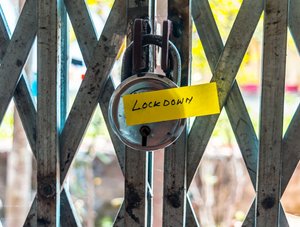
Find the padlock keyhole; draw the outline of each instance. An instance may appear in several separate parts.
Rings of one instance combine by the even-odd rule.
[[[140,129],[140,133],[142,137],[142,146],[147,146],[147,139],[151,132],[151,131],[150,127],[146,126],[142,126]]]

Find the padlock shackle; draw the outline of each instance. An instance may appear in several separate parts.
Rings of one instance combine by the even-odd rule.
[[[125,51],[123,59],[122,70],[122,74],[121,79],[122,81],[133,75],[132,68],[132,62],[133,46],[133,42],[131,42]],[[175,78],[177,78],[177,85],[180,86],[181,84],[181,58],[179,53],[175,45],[170,41],[169,42],[170,56],[172,59],[174,65],[174,60],[176,59],[177,74]],[[157,35],[147,34],[148,35],[143,35],[142,40],[142,45],[145,46],[150,45],[154,45],[158,46],[162,48],[163,46],[163,40],[162,36]]]

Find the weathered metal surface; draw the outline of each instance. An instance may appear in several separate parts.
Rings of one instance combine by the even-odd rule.
[[[172,145],[165,149],[164,160],[164,168],[163,213],[163,226],[185,226],[186,218],[186,164],[187,156],[186,158],[187,145],[187,128],[186,126],[178,140]],[[173,33],[170,38],[170,39],[175,45],[180,53],[182,69],[181,85],[184,86],[188,85],[190,80],[191,48],[191,25],[192,25],[190,9],[190,1],[188,0],[183,1],[169,0],[168,3],[168,19],[173,23]]]
[[[125,193],[124,204],[125,208],[124,219],[124,226],[146,226],[147,220],[147,175],[148,168],[147,153],[143,151],[137,151],[127,147],[125,149]],[[141,1],[127,0],[127,11],[128,15],[127,20],[127,39],[129,42],[133,41],[133,26],[135,18],[149,18],[149,0]],[[119,221],[121,219],[118,217]]]
[[[252,182],[254,187],[256,183],[256,174],[258,150],[258,140],[242,96],[238,86],[235,81],[229,93],[229,95],[225,107],[230,122],[242,154]],[[193,18],[197,18],[195,24],[211,69],[213,73],[215,67],[224,47],[217,27],[213,18],[213,16],[207,0],[196,2],[194,2],[192,8]]]
[[[125,196],[124,203],[125,207],[124,222],[124,226],[146,226],[147,216],[147,201],[146,197],[147,185],[147,163],[148,165],[146,153],[147,152],[134,150],[126,146],[125,161]]]
[[[300,127],[300,105],[299,105],[287,130],[284,136],[283,142],[282,165],[282,172],[281,189],[283,194],[294,171],[300,159],[300,153],[298,148],[300,147],[299,141]],[[300,19],[300,1],[296,0],[289,0],[289,18],[288,20],[290,31],[295,43],[299,54],[300,54],[300,31],[299,27]]]
[[[253,185],[255,188],[256,182],[257,158],[258,154],[258,140],[256,135],[242,96],[236,82],[234,82],[229,94],[225,107],[229,119],[234,133],[241,151]],[[210,8],[208,1],[201,1],[195,2],[194,0],[192,7],[192,13],[196,27],[212,72],[213,72],[224,47],[217,27]],[[247,223],[254,223],[254,212],[250,212],[245,221]]]
[[[59,62],[60,84],[59,82],[60,90],[60,113],[59,130],[61,131],[64,126],[65,121],[67,116],[68,98],[68,92],[69,88],[68,83],[68,72],[69,64],[68,66],[69,48],[69,40],[68,27],[67,12],[63,0],[58,0],[58,24],[59,50]]]
[[[0,124],[2,120],[6,110],[13,95],[18,81],[29,52],[33,43],[34,39],[36,35],[37,27],[36,2],[36,0],[28,0],[25,4],[20,16],[14,32],[8,46],[6,50],[6,54],[3,59],[1,63],[0,70]]]
[[[106,23],[97,45],[94,50],[94,55],[87,70],[85,78],[82,83],[66,122],[60,138],[61,162],[62,162],[61,169],[61,181],[63,182],[75,155],[84,133],[88,125],[90,119],[98,102],[101,93],[101,89],[103,89],[109,73],[112,67],[123,40],[125,29],[124,19],[125,15],[125,9],[122,1],[116,1],[108,18],[109,23]]]
[[[274,226],[278,226],[279,222],[279,207],[281,195],[281,168],[282,162],[281,160],[282,146],[283,111],[285,76],[286,56],[287,34],[287,26],[288,0],[273,0],[275,1],[265,0],[264,33],[263,60],[262,91],[262,95],[260,121],[260,136],[258,176],[256,212],[256,226],[264,226],[269,227]]]
[[[25,131],[32,150],[35,155],[36,149],[35,145],[36,139],[36,111],[35,104],[31,96],[30,91],[26,77],[24,71],[18,83],[16,89],[14,93],[14,100],[19,114]],[[3,14],[0,7],[0,15],[1,13],[0,22],[0,57],[1,61],[5,53],[10,41],[10,32]]]
[[[299,151],[300,144],[299,144],[300,122],[300,105],[299,105],[289,126],[287,130],[283,139],[282,158],[282,173],[281,186],[282,194],[283,194],[291,178],[293,173],[296,168],[300,158]]]
[[[245,0],[242,4],[228,38],[223,51],[216,66],[212,80],[217,82],[220,105],[221,109],[224,105],[238,70],[260,17],[262,10],[262,1]],[[189,135],[188,144],[188,167],[187,178],[188,186],[191,182],[198,166],[202,156],[215,125],[219,115],[213,115],[205,117],[196,118]],[[248,22],[247,26],[245,26],[244,21]]]
[[[186,214],[186,226],[191,227],[200,227],[200,224],[199,224],[195,213],[194,212],[191,201],[190,200],[189,196],[188,195],[186,201],[187,199]]]
[[[125,203],[123,202],[118,212],[118,214],[115,219],[114,222],[113,227],[123,227],[124,225],[124,221],[125,207]]]
[[[59,47],[60,45],[59,52],[59,57],[60,81],[60,108],[59,113],[60,111],[59,132],[63,129],[67,115],[68,101],[68,66],[69,48],[69,44],[68,40],[69,40],[68,28],[67,13],[65,5],[63,1],[59,0],[58,3],[58,17]],[[74,208],[73,202],[69,193],[69,188],[62,184],[62,190],[60,194],[60,225],[63,227],[76,226],[80,227],[81,223],[77,216],[75,206]]]
[[[37,112],[37,138],[36,142],[37,158],[37,198],[36,202],[37,226],[59,226],[60,220],[59,212],[60,204],[60,182],[58,170],[59,169],[58,118],[58,105],[57,94],[58,90],[57,85],[57,58],[58,54],[57,50],[58,46],[57,33],[57,2],[53,1],[49,3],[47,0],[40,0],[37,5],[38,19],[37,45],[38,85]]]
[[[27,227],[35,227],[37,226],[37,222],[36,207],[36,200],[37,200],[35,196],[35,199],[34,199],[29,212],[26,219],[24,225],[22,226]]]
[[[89,66],[92,58],[92,54],[97,43],[97,37],[91,19],[87,10],[86,4],[82,1],[65,1],[66,7],[76,35],[84,60],[86,65]],[[108,107],[110,98],[114,90],[114,86],[111,78],[109,77],[106,82],[105,87],[100,94],[99,103],[106,125],[110,124],[109,123],[108,118]],[[119,161],[120,166],[124,175],[125,170],[124,166],[125,162],[125,146],[121,143],[117,137],[112,131],[111,127],[107,127]],[[119,8],[118,4],[123,4],[120,0],[116,5],[115,8]]]
[[[176,143],[165,149],[164,160],[164,174],[163,209],[163,226],[185,226],[186,218],[186,141],[187,133],[186,129],[185,129],[179,139],[175,142]]]
[[[297,0],[290,0],[289,3],[289,7],[288,22],[289,28],[294,41],[299,53],[300,53],[300,31],[299,27],[300,19],[300,2]]]
[[[88,69],[89,64],[90,64],[93,57],[94,49],[97,45],[97,36],[91,19],[85,2],[84,0],[64,0],[68,14],[74,30],[84,60]],[[119,13],[125,16],[122,11]],[[117,16],[117,11],[113,13]],[[115,3],[116,5],[121,3]],[[108,22],[112,23],[113,21]]]
[[[108,111],[109,102],[113,92],[114,92],[114,86],[111,77],[109,77],[101,94],[99,100],[99,105],[102,111],[103,117],[105,122],[107,126],[109,126]],[[110,137],[116,153],[119,163],[121,169],[123,174],[125,173],[125,146],[116,135],[113,131],[111,127],[107,127]]]
[[[97,44],[97,37],[91,19],[87,10],[86,4],[82,1],[65,1],[68,13],[73,26],[74,31],[76,35],[78,42],[80,48],[86,65],[88,66],[90,63],[94,49]],[[101,109],[106,125],[110,124],[109,123],[108,118],[108,105],[112,94],[114,90],[113,80],[109,77],[107,80],[99,99],[99,105]],[[122,170],[124,173],[124,146],[117,137],[112,131],[111,127],[107,127],[119,161]],[[80,11],[80,13],[77,12]]]
[[[0,6],[0,49],[1,47],[0,54],[0,58],[2,59],[6,52],[6,50],[9,44],[10,40],[10,31],[3,11],[1,5]]]
[[[14,101],[18,112],[22,122],[23,127],[26,133],[26,135],[32,151],[35,156],[36,156],[36,107],[30,92],[30,88],[28,82],[24,73],[23,74],[20,79],[14,93]]]
[[[77,216],[76,214],[76,210],[75,207],[74,208],[70,193],[64,189],[61,193],[60,198],[61,205],[61,209],[60,218],[61,218],[60,225],[63,227],[80,227],[82,226],[80,221]]]

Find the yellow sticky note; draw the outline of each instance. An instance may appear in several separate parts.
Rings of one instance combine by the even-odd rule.
[[[167,89],[127,95],[123,96],[124,107],[126,122],[129,126],[138,124],[158,122],[198,116],[211,115],[220,113],[220,110],[216,82],[212,83]]]

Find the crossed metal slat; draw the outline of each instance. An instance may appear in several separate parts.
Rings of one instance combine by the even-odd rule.
[[[251,179],[255,186],[256,177],[257,138],[240,92],[238,86],[234,80],[239,67],[256,27],[262,11],[263,7],[262,1],[243,1],[240,9],[224,48],[223,47],[222,41],[215,22],[213,18],[209,4],[206,0],[193,2],[192,12],[196,26],[211,68],[214,73],[212,80],[217,82],[218,86],[221,90],[219,94],[220,104],[222,108],[226,102],[225,108],[245,161]],[[188,181],[189,185],[198,166],[218,118],[219,117],[215,115],[196,119],[189,136],[188,147],[188,162],[191,167],[188,171]],[[251,13],[251,18],[248,22],[248,27],[243,26],[244,21]],[[227,82],[225,87],[223,81]]]
[[[33,153],[35,153],[35,121],[36,115],[35,104],[32,98],[28,88],[27,77],[23,71],[21,77],[18,83],[16,89],[14,93],[14,97],[15,103],[22,121],[23,126],[25,130],[26,134]],[[1,14],[0,21],[0,54],[1,52],[0,58],[2,59],[5,54],[10,41],[10,34],[4,15],[1,11],[2,10],[0,6],[0,14]]]
[[[245,161],[246,165],[253,187],[255,187],[256,183],[256,177],[258,145],[258,140],[256,135],[249,115],[247,110],[242,96],[236,81],[235,81],[232,87],[227,100],[225,107],[226,111],[239,146],[242,154]],[[204,0],[199,2],[198,6],[194,5],[193,9],[196,11],[203,9],[199,16],[203,16],[196,19],[199,20],[194,22],[197,24],[198,33],[203,44],[204,50],[206,54],[207,58],[213,72],[215,66],[217,65],[218,56],[220,56],[223,48],[221,37],[219,33],[216,25],[214,21],[208,2]],[[205,19],[202,17],[206,15]]]
[[[281,190],[283,194],[287,186],[289,181],[291,178],[294,171],[295,170],[300,159],[300,154],[299,149],[300,145],[298,136],[300,132],[300,105],[299,105],[289,126],[284,136],[283,142],[283,146],[282,163],[283,161],[282,174]],[[300,16],[299,12],[300,8],[300,1],[296,0],[290,0],[289,4],[289,28],[291,33],[299,54],[300,54],[300,29],[299,31]]]
[[[33,43],[36,34],[37,28],[36,1],[34,0],[28,0],[25,4],[20,16],[14,32],[7,48],[6,53],[2,61],[0,68],[0,122],[1,122],[11,99],[14,93],[18,81],[29,52]]]

